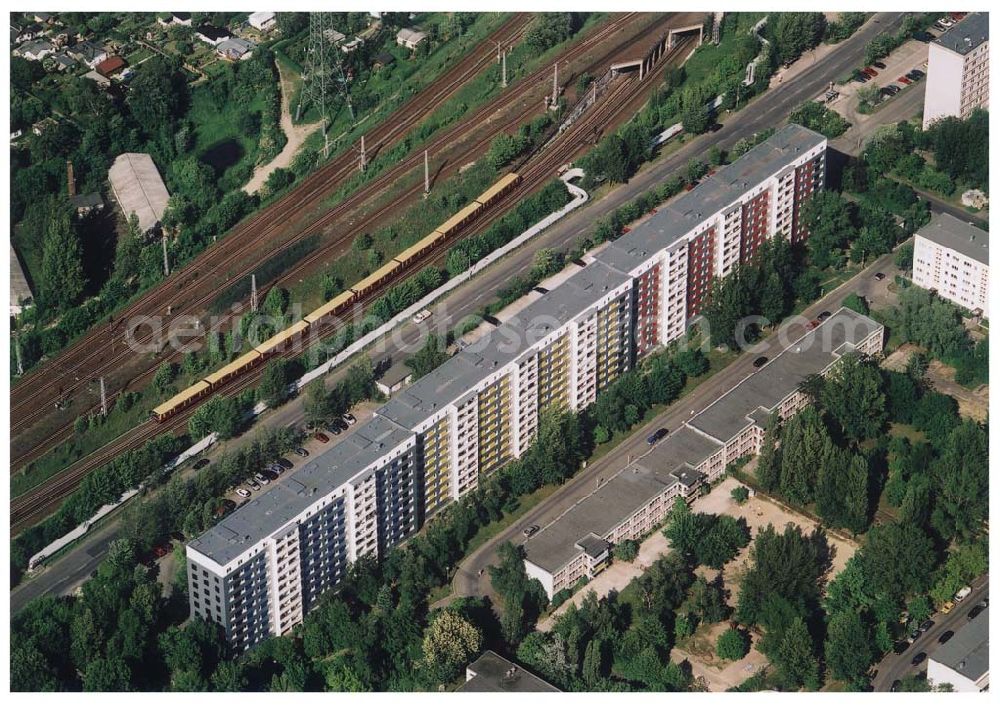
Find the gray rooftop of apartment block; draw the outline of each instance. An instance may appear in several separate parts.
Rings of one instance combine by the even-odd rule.
[[[956,631],[954,636],[930,657],[975,682],[989,671],[989,625],[987,608],[982,611],[973,619]]]
[[[467,667],[467,681],[457,688],[455,692],[513,692],[517,693],[538,692],[560,692],[557,688],[521,667],[488,649],[475,661]]]
[[[786,168],[802,155],[825,141],[822,135],[795,124],[788,124],[731,164],[720,168],[714,175],[703,180],[696,188],[680,197],[668,206],[660,209],[650,218],[610,244],[596,259],[623,272],[629,272],[650,258],[654,253],[669,247],[688,233],[706,218],[740,199],[747,190]]]
[[[225,565],[291,521],[313,504],[363,471],[392,449],[406,441],[412,435],[384,419],[376,417],[360,426],[337,444],[300,467],[285,474],[258,495],[188,545],[221,565]]]
[[[253,499],[189,545],[223,565],[285,525],[311,504],[378,460],[385,450],[401,443],[415,427],[450,404],[463,402],[483,379],[500,370],[561,325],[587,310],[611,291],[627,282],[629,267],[598,260],[584,267],[478,342],[401,391],[378,410],[371,421]],[[698,203],[707,218],[709,203],[719,202],[718,190],[722,184],[732,184],[726,198],[737,199],[743,182],[753,185],[785,167],[799,155],[824,141],[821,135],[796,125],[787,126],[678,200],[689,211]],[[678,214],[667,208],[613,244],[629,243],[639,234],[651,254],[668,246],[671,238],[681,237],[677,228],[667,226]],[[379,438],[391,436],[391,442],[361,444],[359,438]],[[653,231],[644,229],[656,222]],[[684,234],[694,225],[687,223]]]
[[[882,326],[875,321],[846,308],[841,308],[823,323],[783,350],[760,369],[755,371],[736,386],[688,422],[694,428],[724,443],[730,440],[750,424],[750,414],[770,411],[794,390],[808,375],[820,372]]]
[[[989,13],[975,12],[968,15],[933,41],[933,42],[961,55],[965,55],[989,40]]]
[[[681,482],[689,487],[699,475],[694,469],[722,448],[724,444],[749,424],[748,414],[754,414],[758,423],[766,421],[768,411],[794,391],[807,375],[820,372],[841,355],[880,327],[878,323],[849,309],[841,308],[827,320],[792,344],[765,366],[752,374],[680,428],[673,431],[644,455],[530,538],[524,545],[528,560],[551,573],[558,571],[580,552],[576,542],[592,533],[603,537],[673,483]]]
[[[943,246],[984,264],[989,265],[989,233],[969,223],[946,213],[934,214],[929,223],[918,230],[917,235]]]

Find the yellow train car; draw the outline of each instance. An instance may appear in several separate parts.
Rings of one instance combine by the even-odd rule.
[[[438,228],[437,232],[444,234],[446,237],[450,237],[459,231],[465,225],[474,218],[483,207],[480,203],[474,201],[459,211]]]
[[[263,343],[255,347],[255,351],[259,353],[263,359],[279,351],[288,343],[297,337],[306,333],[309,329],[309,325],[306,321],[302,320],[271,337]]]
[[[394,259],[404,266],[409,266],[422,255],[427,252],[446,239],[446,235],[438,231],[434,232],[423,238],[418,242],[397,255]]]
[[[303,319],[311,326],[325,317],[338,314],[348,306],[356,298],[356,294],[352,291],[348,290],[340,294],[307,315]]]
[[[391,277],[402,265],[394,259],[393,259],[370,275],[364,279],[352,286],[351,289],[357,296],[362,297]]]
[[[256,350],[251,350],[221,368],[204,379],[213,389],[254,366],[261,360],[261,354]]]
[[[517,173],[512,173],[503,177],[499,180],[476,199],[477,202],[484,206],[488,206],[508,192],[520,182],[521,178]]]
[[[206,382],[202,380],[190,386],[173,397],[153,409],[152,414],[160,423],[169,418],[179,411],[185,408],[204,396],[211,390],[211,386]]]

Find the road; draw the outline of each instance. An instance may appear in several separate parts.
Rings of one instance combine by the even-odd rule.
[[[545,500],[471,554],[459,567],[453,579],[453,593],[449,598],[474,595],[490,595],[492,591],[486,568],[496,560],[496,547],[506,541],[523,543],[522,530],[531,525],[545,526],[596,488],[599,480],[615,473],[649,450],[645,439],[658,427],[675,429],[753,372],[753,360],[761,354],[772,356],[806,332],[805,323],[824,310],[835,310],[846,295],[853,291],[870,300],[885,301],[888,295],[887,288],[891,276],[876,282],[874,273],[890,271],[892,264],[892,253],[875,260],[857,275],[803,310],[801,322],[788,327],[782,343],[777,332],[744,353],[735,361],[695,388],[656,417],[633,431],[629,437],[612,451],[580,472]]]
[[[921,652],[925,653],[929,659],[940,646],[939,639],[946,631],[956,632],[967,623],[969,612],[982,600],[988,597],[989,589],[988,576],[984,576],[972,584],[973,591],[966,599],[959,603],[947,614],[937,614],[932,617],[934,624],[927,632],[919,636],[902,654],[890,653],[877,665],[877,674],[872,683],[874,690],[878,692],[888,692],[894,682],[906,676],[926,672],[927,668],[927,658],[917,665],[912,664],[912,659]]]
[[[713,144],[728,149],[739,140],[783,122],[794,108],[810,99],[861,61],[866,43],[878,33],[898,26],[903,13],[878,13],[850,38],[839,45],[821,62],[812,64],[793,78],[771,89],[754,101],[752,105],[730,116],[720,130],[695,137],[675,152],[648,165],[629,181],[572,213],[536,238],[530,247],[521,248],[483,272],[465,285],[457,288],[440,304],[434,307],[435,315],[422,326],[407,324],[391,337],[386,347],[376,346],[373,358],[405,356],[417,351],[432,325],[442,332],[494,299],[497,290],[507,285],[513,275],[530,269],[535,250],[547,247],[566,248],[588,233],[596,220],[604,214],[628,202],[680,170],[684,169],[691,158],[702,158]],[[80,544],[40,573],[11,592],[11,609],[17,612],[29,599],[45,594],[66,594],[90,575],[108,545],[103,536],[86,536]],[[293,400],[263,421],[267,425],[300,422],[304,419],[301,400]],[[741,360],[730,378],[725,370],[712,379],[736,380],[749,362]],[[326,377],[327,386],[334,384],[347,371],[342,369]],[[94,556],[94,562],[78,557],[80,553]],[[699,399],[697,389],[689,400]]]

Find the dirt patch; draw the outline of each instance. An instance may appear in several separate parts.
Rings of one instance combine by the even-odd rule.
[[[955,369],[936,360],[932,360],[929,364],[926,377],[935,390],[953,397],[958,403],[960,415],[979,421],[985,421],[988,415],[989,395],[989,385],[981,385],[974,389],[970,389],[954,381]]]
[[[751,633],[751,649],[744,658],[734,662],[722,660],[715,653],[715,648],[718,637],[729,627],[727,622],[700,626],[693,635],[679,642],[671,652],[671,661],[678,663],[687,662],[691,665],[692,674],[695,679],[701,679],[706,689],[711,692],[722,692],[741,683],[768,665],[768,660],[756,647],[757,637]]]
[[[251,179],[243,188],[246,193],[252,194],[258,191],[264,184],[271,173],[278,168],[289,168],[296,154],[309,135],[321,127],[321,123],[317,122],[306,124],[294,125],[290,111],[290,101],[293,90],[292,82],[282,70],[280,62],[276,62],[280,78],[281,97],[281,114],[280,123],[287,140],[286,144],[280,153],[268,163],[257,167]]]

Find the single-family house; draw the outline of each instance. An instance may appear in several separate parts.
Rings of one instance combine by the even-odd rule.
[[[414,28],[404,28],[399,30],[396,36],[396,43],[409,49],[414,50],[427,38],[427,34]]]
[[[217,46],[224,40],[231,38],[231,34],[227,29],[219,28],[209,24],[204,24],[199,27],[196,32],[196,37],[202,41],[213,46]]]
[[[336,45],[344,41],[346,36],[335,29],[329,28],[324,31],[324,37],[332,44]]]
[[[53,54],[49,59],[57,71],[66,71],[71,69],[77,65],[77,62],[64,51]]]
[[[255,45],[247,40],[240,38],[231,37],[220,42],[216,47],[216,52],[223,58],[235,61],[249,59],[252,55]]]
[[[248,21],[251,26],[262,32],[268,32],[276,27],[276,14],[273,12],[255,12],[249,15]]]
[[[167,17],[159,17],[157,21],[163,26],[177,25],[190,27],[192,24],[191,13],[185,12],[173,12]]]
[[[35,40],[26,42],[16,49],[14,54],[30,61],[39,61],[50,55],[55,53],[56,49],[52,43],[46,40]]]
[[[101,75],[109,79],[115,74],[119,72],[127,66],[126,62],[121,56],[111,56],[98,64],[94,70]]]
[[[43,31],[40,25],[34,23],[26,25],[12,24],[12,43],[17,43],[29,41],[42,35]]]
[[[395,57],[387,51],[381,51],[374,57],[374,68],[379,69],[390,65],[395,62]]]
[[[106,49],[90,41],[82,41],[67,49],[68,54],[78,61],[86,65],[88,68],[93,69],[100,63],[108,58],[108,53]]]
[[[33,14],[33,18],[37,23],[42,24],[51,24],[55,22],[55,17],[52,13],[38,12]]]
[[[341,50],[346,54],[352,53],[364,44],[363,40],[358,37],[356,37],[351,40],[341,45]]]

